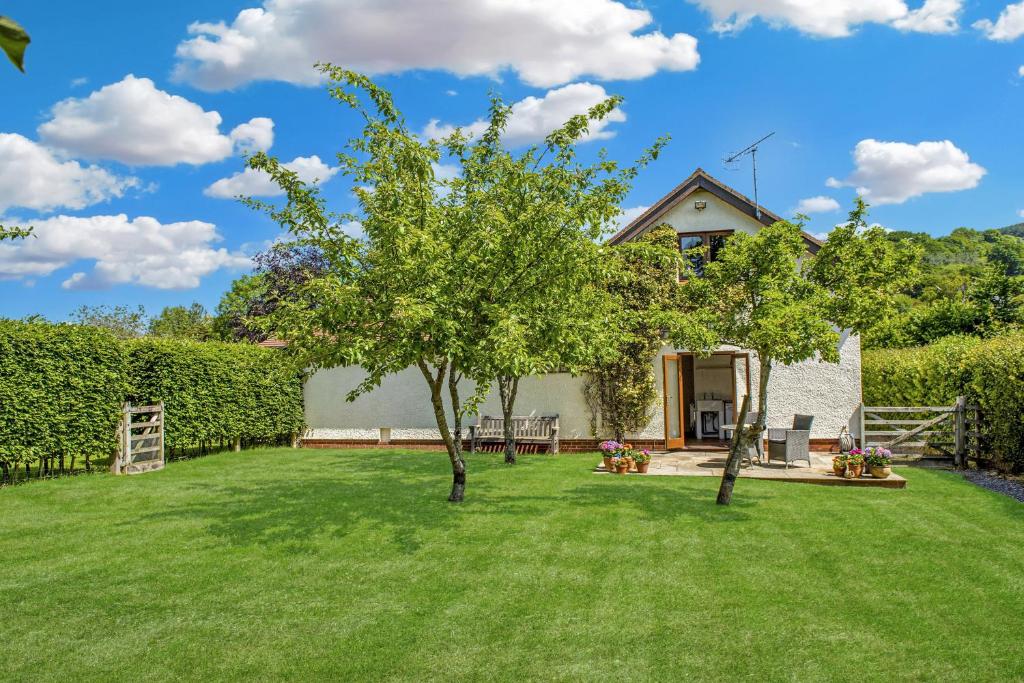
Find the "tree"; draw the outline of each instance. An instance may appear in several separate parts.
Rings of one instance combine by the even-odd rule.
[[[298,243],[277,243],[254,257],[254,274],[244,276],[233,282],[230,290],[224,294],[217,308],[217,319],[214,326],[219,337],[226,340],[263,341],[275,332],[272,327],[273,314],[281,301],[299,297],[301,288],[308,280],[326,272],[327,264],[323,254],[315,248]]]
[[[585,115],[575,116],[548,137],[543,146],[533,146],[516,155],[506,149],[501,141],[513,109],[494,97],[487,132],[471,141],[458,131],[439,142],[460,167],[442,203],[448,216],[465,224],[457,230],[470,237],[469,252],[461,255],[477,275],[468,279],[466,295],[480,311],[477,330],[469,338],[480,345],[474,353],[481,367],[479,375],[496,379],[504,421],[505,460],[515,464],[515,444],[512,421],[520,377],[558,371],[578,373],[606,353],[611,345],[613,301],[601,283],[605,280],[607,250],[599,244],[607,226],[620,214],[619,206],[639,168],[655,158],[665,141],[660,139],[635,165],[621,168],[603,155],[590,165],[577,162],[576,145],[593,122],[605,118],[619,106],[621,98],[612,98],[595,106]]]
[[[648,424],[658,396],[653,364],[659,350],[670,336],[682,345],[699,349],[711,346],[714,340],[694,316],[683,313],[678,306],[681,284],[678,276],[683,265],[675,229],[662,224],[637,240],[613,247],[609,254],[611,276],[606,285],[615,303],[616,314],[611,322],[619,333],[609,344],[609,354],[589,368],[585,391],[594,418],[593,429],[595,435],[602,431],[608,432],[621,443],[628,433],[638,431]]]
[[[109,306],[105,305],[93,306],[83,305],[71,314],[72,323],[108,329],[121,339],[141,337],[146,329],[146,315],[144,307],[140,305],[134,310],[127,306]]]
[[[252,323],[252,312],[258,306],[258,302],[264,296],[266,288],[261,274],[245,274],[233,281],[229,290],[223,294],[216,308],[213,324],[214,334],[223,341],[261,341],[266,338],[266,334]]]
[[[24,53],[30,41],[30,37],[23,27],[11,18],[4,16],[0,16],[0,47],[10,60],[20,71],[24,72]]]
[[[786,365],[814,358],[824,362],[838,362],[839,330],[848,330],[857,333],[870,326],[891,307],[895,296],[913,281],[918,253],[894,247],[881,228],[868,228],[865,221],[866,206],[859,198],[847,224],[836,227],[815,257],[807,254],[800,226],[784,221],[763,228],[755,235],[734,233],[716,260],[706,265],[703,277],[692,278],[682,292],[687,306],[705,319],[719,342],[753,350],[758,357],[758,418],[752,428],[738,430],[723,478],[723,490],[732,485],[742,452],[755,440],[761,439],[766,426],[769,382],[773,368],[780,363]],[[731,491],[718,501],[728,505]]]
[[[499,369],[491,341],[502,339],[504,358],[522,358],[495,328],[513,331],[538,310],[537,299],[522,284],[536,281],[529,256],[507,265],[493,260],[513,247],[513,229],[535,229],[534,234],[519,234],[521,242],[556,251],[568,242],[581,249],[576,233],[614,218],[619,209],[584,192],[575,207],[562,213],[562,226],[538,219],[513,222],[496,210],[498,193],[510,177],[587,188],[602,182],[621,182],[624,171],[606,159],[588,170],[575,166],[571,147],[588,132],[589,123],[609,115],[618,101],[605,102],[551,134],[534,159],[538,173],[502,168],[513,159],[499,149],[509,107],[495,101],[487,130],[472,143],[458,132],[443,141],[423,140],[409,130],[389,94],[359,74],[322,64],[332,97],[360,112],[365,122],[361,136],[349,140],[349,152],[339,155],[342,171],[353,181],[359,214],[340,214],[329,211],[317,188],[302,183],[295,174],[265,154],[255,154],[249,167],[267,172],[286,194],[284,207],[247,199],[250,205],[264,210],[295,237],[298,245],[317,248],[325,258],[326,272],[299,285],[291,298],[280,303],[273,315],[275,328],[301,361],[313,367],[359,364],[367,378],[349,396],[350,400],[380,384],[384,376],[417,366],[428,387],[435,420],[452,468],[451,502],[463,500],[467,478],[461,440],[463,419],[477,409]],[[444,179],[434,172],[445,151],[461,163],[465,176]],[[352,238],[343,228],[350,221],[360,222],[363,234]],[[562,170],[546,175],[538,172],[543,157]],[[476,389],[467,396],[462,380],[473,380]],[[505,369],[515,373],[526,367],[509,362]],[[542,190],[556,197],[558,188]],[[557,275],[553,266],[542,275]]]
[[[160,314],[149,321],[148,332],[151,336],[156,336],[205,341],[213,338],[212,319],[204,307],[197,302],[193,302],[189,307],[181,306],[165,307]]]

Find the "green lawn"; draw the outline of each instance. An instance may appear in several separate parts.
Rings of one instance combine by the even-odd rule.
[[[0,680],[328,679],[345,680],[699,679],[1002,680],[1024,678],[1024,506],[939,472],[910,470],[907,490],[855,489],[740,480],[730,509],[714,506],[716,479],[593,476],[589,471],[597,456],[527,456],[511,469],[496,455],[473,456],[465,504],[445,503],[451,475],[444,454],[279,449],[215,455],[137,477],[86,476],[0,489]]]

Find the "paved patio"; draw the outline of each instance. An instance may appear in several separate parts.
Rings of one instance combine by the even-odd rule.
[[[887,488],[906,488],[906,480],[895,472],[885,479],[875,479],[866,474],[858,479],[846,479],[833,474],[831,462],[833,453],[811,453],[813,466],[809,467],[803,462],[791,466],[787,469],[783,463],[774,462],[741,467],[739,474],[740,478],[764,479],[825,485],[882,487]],[[690,476],[722,477],[728,453],[722,450],[710,451],[676,451],[652,454],[652,459],[648,474],[642,475],[631,471],[630,476]],[[594,472],[608,474],[600,460]]]

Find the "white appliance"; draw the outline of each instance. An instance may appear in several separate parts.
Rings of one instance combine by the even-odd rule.
[[[722,438],[721,429],[725,423],[725,401],[717,399],[703,399],[696,402],[696,434],[698,439],[713,438]]]

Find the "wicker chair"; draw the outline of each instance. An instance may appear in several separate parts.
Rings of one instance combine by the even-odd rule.
[[[784,460],[787,470],[791,463],[798,461],[806,461],[809,467],[813,465],[810,456],[810,431],[814,416],[804,415],[794,415],[792,429],[783,429],[773,428],[768,430],[768,456],[769,462],[776,460]]]

